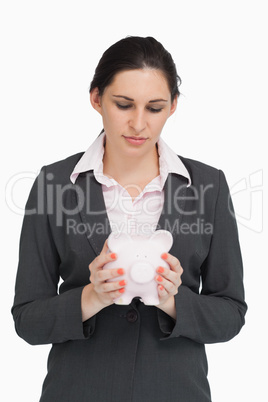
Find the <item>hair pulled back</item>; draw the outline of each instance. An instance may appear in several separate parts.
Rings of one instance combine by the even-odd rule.
[[[164,75],[167,81],[171,95],[171,101],[173,101],[176,95],[180,96],[179,87],[181,80],[177,73],[176,67],[171,55],[163,46],[162,44],[152,37],[148,37],[128,36],[109,47],[103,54],[96,68],[94,76],[90,86],[90,92],[97,87],[101,96],[108,85],[111,84],[114,77],[117,73],[128,70],[141,69],[147,69],[145,68],[160,70]]]

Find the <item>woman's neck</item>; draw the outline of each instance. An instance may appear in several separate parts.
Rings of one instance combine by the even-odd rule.
[[[110,152],[106,148],[103,157],[103,173],[107,176],[112,178],[122,185],[126,185],[133,184],[141,185],[143,183],[147,183],[159,175],[159,157],[157,147],[155,147],[152,153],[144,156],[131,158],[127,156],[123,157]]]

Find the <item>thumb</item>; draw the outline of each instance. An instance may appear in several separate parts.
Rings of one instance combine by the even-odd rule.
[[[105,254],[108,253],[109,249],[108,244],[108,238],[107,238],[104,243],[101,253],[101,254]]]

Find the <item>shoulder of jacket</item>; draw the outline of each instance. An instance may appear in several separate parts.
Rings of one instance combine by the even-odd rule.
[[[192,159],[183,157],[179,155],[178,156],[182,161],[187,169],[191,177],[192,181],[193,184],[197,182],[203,183],[210,182],[218,182],[219,180],[219,176],[221,171],[217,168],[204,163],[203,162]]]
[[[78,153],[70,156],[64,159],[45,166],[41,169],[46,171],[46,175],[50,174],[49,178],[52,182],[55,181],[58,183],[71,183],[70,180],[70,176],[74,168],[83,155],[84,153],[85,152],[80,152]]]

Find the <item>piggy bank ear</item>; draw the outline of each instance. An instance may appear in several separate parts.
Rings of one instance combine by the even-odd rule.
[[[121,249],[128,243],[132,241],[131,237],[126,233],[119,233],[113,232],[109,235],[108,240],[108,246],[111,252],[117,252]]]
[[[171,249],[173,242],[173,238],[171,234],[171,233],[165,230],[156,230],[152,235],[149,240],[159,245],[159,250],[162,252],[167,252]]]

